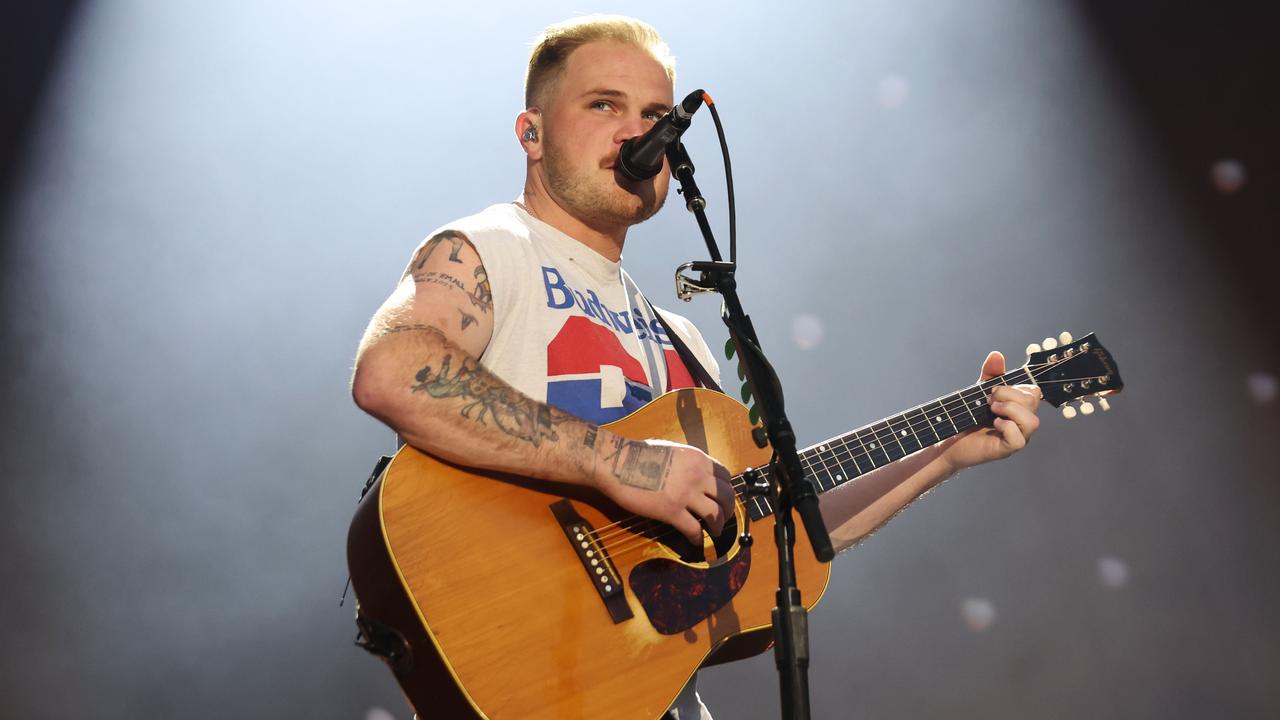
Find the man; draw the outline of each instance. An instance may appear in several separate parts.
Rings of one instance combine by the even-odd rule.
[[[418,248],[395,291],[376,313],[359,347],[352,390],[357,405],[395,429],[408,444],[454,463],[595,488],[627,511],[669,524],[698,545],[704,529],[717,536],[733,514],[734,496],[727,470],[699,449],[658,439],[640,440],[618,436],[599,425],[622,417],[663,392],[692,385],[693,368],[685,367],[658,317],[619,265],[627,231],[660,210],[668,190],[669,172],[639,183],[625,178],[614,168],[621,142],[644,133],[673,104],[674,62],[655,30],[638,20],[596,15],[548,27],[531,55],[526,82],[526,109],[516,117],[515,133],[528,161],[522,198],[444,226]],[[1004,457],[1023,447],[1038,425],[1036,389],[998,387],[990,399],[996,428],[961,435],[873,472],[822,499],[823,514],[838,550],[849,547],[915,498],[961,468]],[[698,331],[682,317],[662,315],[713,378],[718,367]],[[704,713],[690,687],[672,708],[684,720]],[[1004,373],[1004,358],[992,352],[982,366],[983,379]]]

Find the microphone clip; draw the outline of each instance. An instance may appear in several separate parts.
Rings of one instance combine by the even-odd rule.
[[[735,264],[731,262],[715,261],[693,261],[681,264],[676,270],[675,275],[676,294],[679,299],[688,302],[696,295],[709,292],[719,292],[726,281],[735,285],[734,276]],[[684,274],[688,270],[698,271],[700,277],[696,280]]]

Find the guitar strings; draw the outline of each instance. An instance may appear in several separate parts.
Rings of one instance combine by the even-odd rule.
[[[650,544],[660,538],[680,532],[673,527],[654,519],[636,515],[632,515],[617,522],[601,527],[596,534],[599,542],[613,553],[618,554],[624,554],[635,548]],[[949,403],[941,403],[940,407],[946,411],[949,419],[951,406],[959,407],[958,403],[962,403],[966,410],[976,422],[978,420],[973,411],[968,408],[966,394],[971,394],[975,388],[988,389],[1001,385],[1008,385],[1006,378],[1011,375],[1015,375],[1018,370],[978,383],[973,387],[957,393],[953,393],[954,399]],[[837,438],[845,448],[845,457],[843,461],[837,461],[837,466],[842,465],[844,461],[866,458],[870,460],[874,470],[877,467],[872,456],[872,450],[867,450],[863,445],[863,452],[859,453],[851,452],[852,445],[841,438]],[[1045,363],[1038,366],[1027,365],[1019,370],[1028,370],[1027,374],[1035,379],[1037,375],[1042,375],[1053,367],[1069,359],[1064,358],[1056,363]],[[611,548],[607,547],[607,542],[621,535],[634,538],[638,541],[634,544],[620,543]],[[631,533],[644,532],[664,525],[667,529],[662,531],[652,538],[645,536],[637,537]],[[745,481],[737,482],[742,476],[733,476],[731,483],[735,490],[735,494],[741,497],[741,491],[745,486]],[[911,409],[900,415],[904,417],[942,399],[936,399]],[[814,471],[818,469],[818,464],[802,457],[808,471],[816,476]],[[1039,384],[1074,382],[1085,378],[1074,378],[1069,380],[1047,381]],[[830,475],[830,467],[820,455],[819,460],[822,465],[821,469]],[[916,422],[909,422],[907,426],[912,428],[913,435],[918,435],[915,431]],[[978,411],[990,414],[989,405],[981,407]],[[883,437],[873,431],[873,436],[883,444]],[[928,417],[922,412],[919,417],[928,425]],[[830,440],[812,447],[821,447],[832,443]],[[872,423],[869,427],[891,420],[886,419]],[[841,450],[836,450],[829,453],[834,458]],[[890,421],[889,426],[890,430],[896,429]],[[841,475],[848,474],[841,466]],[[865,473],[860,470],[855,477]],[[809,448],[801,452],[808,452],[814,448]],[[887,453],[877,448],[883,454],[887,457]],[[983,423],[988,418],[984,416]],[[1032,372],[1033,367],[1038,369]]]
[[[631,516],[601,527],[593,533],[603,549],[608,550],[612,556],[616,557],[656,542],[661,538],[680,533],[675,528],[657,520],[637,515]],[[916,429],[920,419],[932,430],[927,416],[921,409],[936,402],[954,424],[950,410],[963,407],[976,422],[977,418],[967,404],[966,394],[972,394],[974,389],[986,390],[1002,385],[1010,385],[1006,378],[1022,370],[1034,380],[1052,368],[1070,360],[1063,358],[1055,362],[1036,365],[1029,364],[1019,369],[979,383],[971,388],[953,394],[953,399],[948,403],[940,403],[941,398],[921,404],[895,417],[904,417],[906,425],[921,446]],[[872,456],[872,450],[867,450],[856,433],[849,433],[858,441],[864,452],[853,452],[853,445],[843,438],[834,438],[843,446],[827,453],[841,470],[840,476],[848,474],[841,465],[851,460],[855,462],[863,458],[870,460],[873,468],[877,467]],[[819,463],[823,472],[831,476],[831,468],[824,456],[818,455],[819,462],[813,462],[806,458],[801,458],[808,472],[816,476]],[[892,418],[887,418],[865,427],[872,430],[872,436],[883,445],[883,437],[871,427],[881,423],[888,423],[888,430],[899,430],[891,423]],[[736,496],[741,497],[746,484],[739,474],[730,480]],[[1037,381],[1037,385],[1056,383],[1075,382],[1085,378],[1074,378],[1065,380],[1051,380]],[[620,536],[632,537],[635,542],[619,542],[610,546],[609,542]],[[651,537],[641,534],[662,526],[666,528]],[[990,414],[989,404],[978,411]],[[812,447],[835,444],[830,440]],[[910,416],[915,412],[919,412],[918,418],[914,420]],[[882,454],[887,455],[882,449],[877,448]],[[895,441],[901,443],[894,434]],[[801,452],[809,452],[810,447]],[[864,474],[860,469],[858,475]]]
[[[621,556],[633,550],[638,549],[675,534],[679,534],[678,530],[660,521],[642,516],[632,515],[617,522],[604,526],[600,530],[612,530],[608,532],[598,532],[596,540],[614,556]],[[864,452],[852,452],[853,445],[840,438],[843,449],[838,447],[830,440],[815,446],[831,445],[834,449],[823,455],[817,455],[819,461],[815,462],[807,458],[801,458],[806,470],[814,477],[816,483],[819,478],[819,471],[824,472],[830,477],[837,474],[831,472],[831,467],[828,463],[827,458],[831,459],[840,470],[839,475],[848,475],[848,477],[843,477],[830,488],[822,488],[823,491],[833,488],[837,485],[870,472],[859,469],[858,473],[850,476],[843,466],[847,462],[865,458],[870,459],[873,470],[890,463],[876,464],[871,456],[874,451],[863,448]],[[738,497],[742,497],[742,490],[746,485],[745,481],[738,482],[743,476],[733,476],[731,483]],[[978,422],[979,427],[988,419],[991,412],[987,405],[977,411],[985,414],[982,421]],[[608,542],[620,536],[633,539],[634,542],[621,541],[610,546]],[[1074,382],[1084,378],[1077,378],[1072,380],[1045,381],[1039,384]],[[658,528],[666,528],[651,536],[641,534]],[[990,384],[992,388],[1002,384],[1007,385],[1002,378],[992,378],[1003,381]],[[808,452],[814,448],[809,448],[801,452]],[[747,504],[745,497],[742,504]],[[990,379],[983,383],[991,383]],[[921,443],[921,449],[926,447]],[[749,508],[743,508],[750,513]],[[762,468],[763,473],[768,470]],[[891,423],[889,428],[894,429]],[[883,450],[878,450],[883,454]]]
[[[841,478],[830,488],[822,488],[819,482],[819,488],[824,492],[850,480],[858,478],[876,469],[883,468],[888,462],[877,465],[872,453],[878,451],[884,454],[880,447],[875,450],[865,450],[865,445],[862,452],[852,450],[855,446],[841,438],[836,438],[841,440],[841,446],[837,447],[835,442],[828,441],[801,451],[806,452],[812,451],[813,447],[832,446],[832,450],[823,451],[813,454],[817,462],[801,455],[801,461],[817,483],[819,478],[819,470],[831,477]],[[634,533],[642,533],[646,530],[663,527],[668,529],[652,539],[658,539],[679,531],[660,521],[640,515],[632,515],[614,523],[604,526],[598,530],[598,539],[605,543],[619,536],[634,537]],[[858,473],[851,474],[845,468],[846,462],[855,462],[866,458],[872,465],[872,470],[862,470],[858,467]],[[746,484],[741,475],[732,475],[731,484],[737,496],[741,497]],[[978,421],[979,428],[991,412],[987,406],[978,411],[984,414],[983,421]],[[1068,382],[1075,382],[1075,378],[1070,380],[1044,380],[1041,384]],[[632,548],[618,543],[617,551],[624,553]],[[641,546],[650,542],[650,538],[639,538]],[[840,473],[832,473],[832,464],[840,469]],[[768,474],[768,468],[761,468],[762,473]],[[613,532],[601,532],[611,528]],[[921,451],[925,447],[922,442]],[[914,451],[907,455],[913,455]]]

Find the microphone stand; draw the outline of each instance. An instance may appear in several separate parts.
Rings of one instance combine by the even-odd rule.
[[[723,297],[722,316],[755,397],[769,445],[774,449],[769,469],[775,480],[775,540],[778,551],[779,584],[773,616],[776,662],[780,677],[782,717],[788,720],[808,720],[810,714],[808,683],[809,655],[807,617],[796,582],[794,560],[795,526],[791,510],[799,513],[818,561],[829,562],[835,555],[819,510],[817,495],[797,455],[794,433],[786,416],[781,383],[759,345],[751,320],[744,312],[736,291],[736,258],[723,262],[704,211],[706,203],[693,178],[695,169],[683,144],[676,140],[667,147],[667,158],[688,210],[694,214],[713,261],[697,261],[684,264],[677,271],[677,294],[686,301],[696,292],[716,291]],[[748,483],[748,493],[770,494],[769,486]],[[701,273],[697,281],[680,274],[687,268]],[[753,432],[761,448],[765,446],[764,438]],[[750,544],[750,535],[744,535],[744,544]]]

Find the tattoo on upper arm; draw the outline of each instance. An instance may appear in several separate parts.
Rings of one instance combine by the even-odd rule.
[[[427,284],[437,284],[459,290],[465,293],[466,289],[464,283],[455,277],[446,273],[438,272],[426,272],[424,273],[415,273],[413,276],[415,282]]]
[[[474,273],[477,283],[475,290],[471,293],[470,298],[472,303],[483,312],[488,313],[493,309],[492,294],[486,271],[483,265],[478,265],[475,269]]]
[[[444,338],[446,337],[444,333],[437,328],[433,326],[422,324],[411,324],[407,325],[397,325],[382,328],[374,338],[380,338],[388,335],[406,332],[426,332]]]
[[[464,244],[467,240],[464,234],[451,230],[444,230],[431,238],[420,248],[411,261],[406,274],[411,275],[417,280],[419,275],[423,270],[432,254],[438,247],[447,242],[451,245],[448,261],[455,263],[462,264],[459,254]]]
[[[673,451],[672,447],[661,445],[650,445],[640,441],[629,440],[620,437],[615,441],[614,452],[604,459],[612,463],[611,472],[624,484],[641,489],[655,491],[660,490],[665,484],[666,475],[672,462]]]
[[[445,353],[436,362],[437,367],[427,365],[417,372],[411,390],[415,392],[423,392],[435,398],[459,398],[467,402],[459,411],[462,416],[483,425],[489,417],[500,430],[513,437],[538,447],[545,441],[559,441],[555,427],[569,417],[563,414],[553,413],[549,406],[536,402],[503,383],[485,369],[473,358],[461,358],[458,368],[454,368],[455,357],[454,353]]]
[[[460,308],[457,308],[461,315],[461,329],[465,331],[469,326],[478,322],[478,320],[472,315],[467,313]]]

